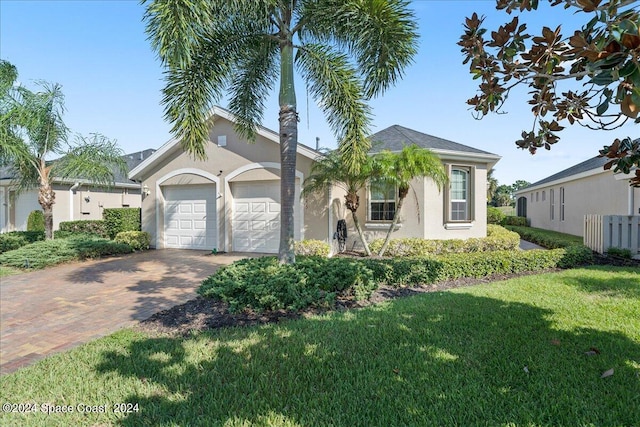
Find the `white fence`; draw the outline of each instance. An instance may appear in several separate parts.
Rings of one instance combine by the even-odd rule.
[[[610,247],[614,247],[622,249],[629,249],[635,255],[640,254],[640,216],[608,215],[597,215],[592,214],[585,215],[584,226],[584,244],[596,252],[603,253]]]

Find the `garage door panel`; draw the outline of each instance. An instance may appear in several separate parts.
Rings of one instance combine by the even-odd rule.
[[[191,186],[172,186],[162,187],[165,198],[165,247],[189,249],[211,249],[217,245],[216,208],[215,198],[217,193],[215,185],[195,185]]]

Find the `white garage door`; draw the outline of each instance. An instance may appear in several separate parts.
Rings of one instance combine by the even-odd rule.
[[[216,207],[216,185],[210,185],[170,186],[162,187],[165,200],[164,232],[165,240],[165,247],[170,248],[211,250],[217,248]]]
[[[252,181],[250,182],[240,182],[232,183],[232,193],[234,198],[232,227],[233,231],[233,251],[247,252],[278,253],[280,234],[280,181]],[[299,188],[296,184],[296,204],[294,211],[295,237],[299,238],[298,212],[299,208]]]

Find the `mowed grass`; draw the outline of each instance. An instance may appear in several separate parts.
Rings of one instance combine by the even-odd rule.
[[[281,426],[468,426],[639,426],[640,418],[640,272],[630,268],[598,267],[524,277],[490,284],[394,300],[364,309],[316,316],[306,319],[259,327],[233,328],[197,334],[184,338],[152,337],[128,329],[48,359],[34,366],[0,378],[0,400],[4,402],[72,405],[72,414],[1,414],[0,426],[90,425],[161,426],[241,426],[258,425]],[[138,404],[138,412],[114,414],[113,403]],[[107,405],[104,413],[80,414],[77,405]],[[612,368],[614,374],[601,379],[601,375]]]
[[[0,278],[3,277],[16,274],[22,273],[22,271],[18,269],[10,267],[0,266]]]

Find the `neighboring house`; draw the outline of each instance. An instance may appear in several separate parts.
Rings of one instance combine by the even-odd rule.
[[[616,215],[631,216],[640,214],[640,188],[629,187],[629,177],[621,174],[615,174],[610,170],[604,170],[603,166],[610,159],[598,157],[594,157],[550,176],[516,192],[518,215],[527,217],[531,226],[580,236],[584,236],[585,215],[593,214],[600,215]]]
[[[108,188],[95,186],[89,181],[85,179],[54,179],[55,203],[53,207],[53,223],[54,230],[58,230],[60,222],[78,220],[90,220],[101,219],[104,208],[133,207],[141,207],[141,183],[129,180],[127,176],[116,173],[114,185]],[[38,201],[38,190],[34,189],[17,194],[11,187],[13,177],[8,168],[0,168],[0,232],[17,231],[22,231],[26,230],[28,215],[34,210],[43,210]],[[148,149],[143,151],[124,155],[129,170],[135,167],[152,154],[156,150]]]
[[[158,248],[177,248],[225,251],[277,253],[279,246],[280,186],[280,154],[278,133],[262,127],[258,128],[255,143],[249,143],[234,132],[234,117],[226,110],[216,107],[211,114],[215,124],[210,133],[210,142],[206,148],[207,161],[195,160],[181,149],[178,139],[169,141],[150,157],[131,170],[129,177],[143,184],[142,228],[152,234],[152,245]],[[421,179],[414,182],[415,197],[409,196],[405,205],[400,228],[394,235],[443,239],[486,236],[486,171],[498,161],[499,156],[396,126],[374,134],[373,139],[381,144],[377,148],[401,149],[403,143],[413,143],[430,148],[440,156],[450,172],[455,190],[446,189],[441,192],[428,180]],[[296,204],[294,208],[295,240],[317,239],[331,242],[339,218],[351,220],[345,207],[343,194],[334,188],[325,195],[314,195],[301,200],[299,196],[302,183],[309,176],[313,163],[323,154],[299,143],[296,169]],[[381,194],[373,190],[361,195],[361,215],[368,237],[382,236],[394,210],[395,202],[390,195]],[[350,226],[349,239],[353,238],[355,231]]]

